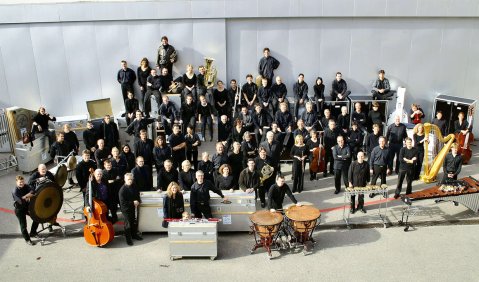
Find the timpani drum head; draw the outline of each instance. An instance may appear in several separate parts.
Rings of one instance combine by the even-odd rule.
[[[276,225],[282,222],[284,217],[280,214],[282,213],[275,212],[271,212],[268,210],[263,210],[255,212],[251,215],[250,216],[250,220],[255,224],[263,226]]]
[[[61,188],[56,183],[49,181],[45,181],[38,186],[36,190],[35,194],[31,199],[29,205],[29,213],[31,218],[35,221],[40,223],[44,223],[49,222],[56,217],[62,206],[63,202],[63,192]]]
[[[296,221],[311,221],[316,219],[320,217],[321,215],[320,211],[316,208],[313,206],[308,205],[302,206],[297,206],[295,205],[290,207],[286,210],[285,215],[290,219]]]

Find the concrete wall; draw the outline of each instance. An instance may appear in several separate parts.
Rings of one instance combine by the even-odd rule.
[[[121,93],[115,79],[120,59],[126,59],[135,70],[141,58],[145,56],[154,61],[161,36],[166,34],[179,53],[179,60],[174,69],[177,76],[183,73],[186,63],[202,64],[204,55],[214,57],[219,79],[228,80],[234,77],[242,83],[247,73],[257,74],[257,63],[265,46],[270,47],[273,55],[282,62],[276,73],[282,76],[290,91],[298,73],[303,72],[311,87],[316,76],[323,76],[328,89],[336,71],[341,71],[354,94],[368,92],[379,68],[385,69],[393,87],[402,86],[407,88],[406,103],[417,102],[423,106],[429,116],[433,98],[439,93],[474,98],[479,89],[479,69],[476,64],[479,60],[479,2],[471,0],[355,0],[292,0],[288,1],[256,0],[195,0],[188,1],[95,2],[9,5],[0,6],[0,106],[16,105],[32,109],[44,104],[57,116],[83,113],[87,110],[84,101],[108,97],[112,98],[114,113],[122,109]]]

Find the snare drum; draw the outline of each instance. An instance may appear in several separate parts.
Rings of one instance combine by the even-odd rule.
[[[273,212],[266,210],[261,210],[263,211],[258,211],[254,213],[250,216],[250,219],[253,224],[253,228],[254,232],[258,234],[262,238],[272,238],[276,234],[277,234],[280,228],[281,224],[283,220],[283,216],[279,213]]]

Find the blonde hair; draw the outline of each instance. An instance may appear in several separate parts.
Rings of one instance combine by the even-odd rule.
[[[173,194],[172,189],[176,186],[177,188],[177,192],[178,194],[181,189],[178,183],[173,181],[172,183],[171,181],[169,185],[168,185],[166,193],[168,197],[173,198],[175,198],[176,194],[177,193]]]
[[[182,169],[184,169],[187,165],[190,166],[191,169],[191,164],[189,160],[184,160],[181,164]]]
[[[295,145],[297,145],[298,144],[300,139],[304,141],[304,137],[300,134],[298,134],[295,138]]]

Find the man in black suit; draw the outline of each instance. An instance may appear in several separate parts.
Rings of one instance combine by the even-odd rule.
[[[266,141],[265,141],[260,144],[260,147],[262,147],[266,150],[266,154],[271,160],[271,164],[275,169],[278,173],[281,173],[279,160],[280,162],[280,157],[282,149],[282,144],[275,140],[274,139],[274,133],[270,130],[266,135]]]
[[[145,166],[143,157],[140,156],[136,158],[136,162],[137,166],[131,170],[134,179],[134,183],[136,187],[139,191],[153,191],[152,177],[150,168],[146,165]]]

